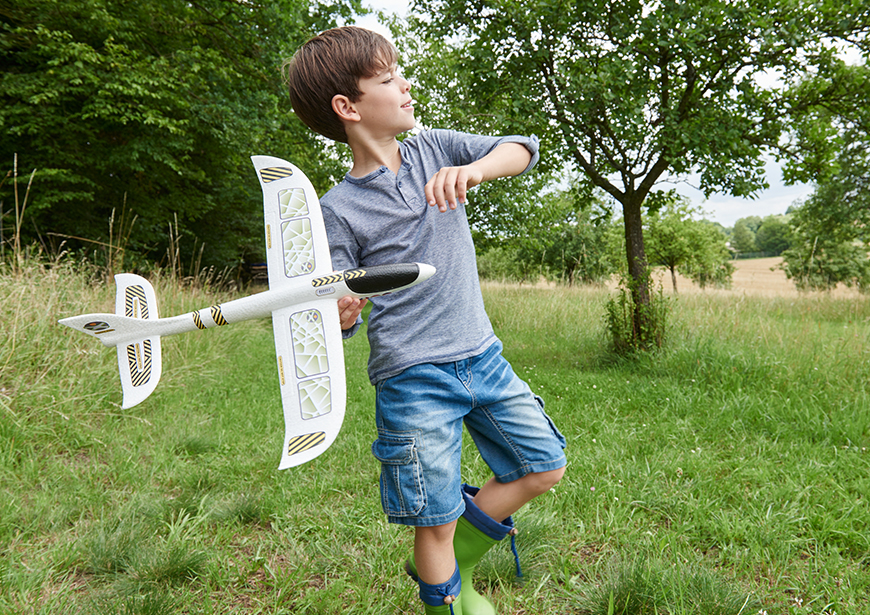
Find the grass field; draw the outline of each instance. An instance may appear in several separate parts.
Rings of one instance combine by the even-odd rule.
[[[515,370],[540,394],[568,441],[569,469],[562,483],[516,515],[524,582],[516,582],[510,549],[500,545],[482,562],[479,589],[491,595],[501,614],[870,614],[870,301],[856,294],[767,294],[741,291],[689,292],[689,282],[680,282],[668,346],[657,354],[626,362],[609,354],[602,326],[607,289],[485,285],[486,306]],[[327,453],[303,467],[276,471],[283,431],[270,322],[251,322],[164,339],[164,377],[155,395],[135,409],[121,410],[114,352],[54,323],[62,316],[113,309],[113,289],[62,263],[52,267],[29,265],[19,276],[0,269],[0,614],[300,613],[347,614],[420,613],[415,584],[400,571],[411,544],[410,531],[386,524],[378,502],[378,465],[368,450],[374,437],[373,395],[364,373],[367,346],[363,335],[346,343],[348,414],[341,436]],[[198,285],[181,290],[176,280],[155,279],[162,315],[181,313],[226,299]],[[464,453],[465,479],[475,484],[487,479],[487,470],[468,441]]]

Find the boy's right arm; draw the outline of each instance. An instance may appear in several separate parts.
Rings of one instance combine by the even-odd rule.
[[[499,178],[518,175],[528,168],[533,156],[526,146],[517,142],[506,142],[501,144],[484,157],[466,165],[441,168],[425,185],[425,194],[429,206],[437,206],[442,213],[449,207],[454,210],[457,205],[465,202],[467,190],[486,181]]]

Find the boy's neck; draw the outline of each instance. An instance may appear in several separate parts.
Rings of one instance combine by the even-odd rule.
[[[398,174],[402,161],[398,140],[394,137],[384,141],[348,139],[353,157],[353,165],[350,172],[351,177],[362,178],[386,165],[394,174]]]

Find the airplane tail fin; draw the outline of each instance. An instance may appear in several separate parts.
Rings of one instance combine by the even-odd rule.
[[[122,409],[130,408],[144,401],[156,388],[162,373],[161,345],[159,336],[147,336],[117,346],[118,364],[123,393]],[[156,294],[151,284],[142,277],[132,274],[117,274],[115,278],[117,287],[115,312],[131,318],[157,320],[158,315]]]
[[[106,346],[115,346],[117,350],[118,364],[123,393],[122,407],[126,409],[134,406],[143,401],[154,391],[160,378],[162,369],[160,336],[148,333],[153,329],[146,321],[158,319],[156,295],[151,284],[142,277],[132,274],[119,274],[114,277],[117,283],[115,314],[87,314],[61,319],[60,323],[98,339]]]

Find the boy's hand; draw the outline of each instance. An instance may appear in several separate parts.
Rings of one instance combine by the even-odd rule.
[[[425,195],[429,206],[437,206],[441,212],[446,212],[448,207],[455,210],[458,204],[464,204],[467,196],[467,190],[483,182],[485,178],[482,170],[473,164],[462,166],[441,168],[429,181],[425,187]]]
[[[349,296],[341,298],[338,302],[339,314],[342,330],[346,330],[353,327],[366,304],[368,300],[365,297],[361,299]]]
[[[481,159],[464,166],[441,168],[429,181],[425,187],[425,195],[429,206],[437,206],[441,212],[445,212],[448,206],[454,210],[458,204],[465,204],[467,190],[483,182],[502,177],[512,176],[522,173],[532,161],[532,155],[525,145],[514,142],[506,142],[501,144]]]

